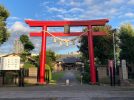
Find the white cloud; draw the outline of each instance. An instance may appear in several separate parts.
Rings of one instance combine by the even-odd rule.
[[[134,0],[129,0],[128,3],[128,4],[133,5],[134,5]]]
[[[69,13],[67,14],[72,13],[83,12],[85,11],[81,8],[73,7],[75,8],[67,9],[59,8],[53,7],[49,8],[51,7],[47,7],[48,11],[51,12],[56,12],[64,14],[65,14]],[[59,16],[59,15],[58,14],[58,16]]]
[[[57,3],[62,5],[73,6],[74,7],[82,5],[82,3],[81,3],[77,0],[61,0]]]
[[[67,11],[65,9],[53,7],[47,7],[47,9],[51,12],[58,12],[65,13]]]
[[[84,0],[85,4],[92,4],[93,0]]]
[[[130,12],[129,12],[124,15],[127,17],[129,17],[134,18],[134,13]]]
[[[79,2],[75,0],[71,0],[69,4],[72,6],[80,6],[80,3]]]
[[[64,16],[60,14],[56,16],[59,18],[62,19],[64,18]]]
[[[78,20],[78,18],[76,17],[64,17],[63,20]]]
[[[85,11],[81,8],[73,8],[68,11],[69,12],[81,12]]]
[[[77,20],[81,17],[77,15],[78,16],[72,16],[74,15],[71,16],[67,14],[65,15],[59,15],[61,14],[57,15],[57,17],[63,20]]]
[[[133,14],[131,13],[125,13],[127,12],[131,12],[133,11],[132,7],[128,7],[128,3],[134,4],[134,0],[128,0],[126,3],[126,0],[59,0],[59,2],[55,3],[49,2],[54,6],[49,6],[51,5],[44,6],[45,10],[47,7],[50,8],[47,12],[52,14],[53,12],[54,14],[53,16],[49,16],[50,20],[52,19],[54,20],[58,19],[57,20],[61,19],[64,20],[83,20],[103,18],[111,18],[111,20],[115,19],[116,20],[124,20],[124,18],[132,18]],[[51,12],[49,11],[52,11],[52,13]],[[46,14],[45,16],[47,16]]]
[[[12,16],[7,19],[9,20],[20,20],[20,18],[18,17]]]
[[[61,0],[58,2],[62,4],[63,2],[64,4],[66,0]]]
[[[119,5],[125,2],[123,1],[125,0],[108,0],[104,2],[103,0],[104,4],[104,5],[108,6],[112,6]]]
[[[113,7],[110,11],[111,14],[113,14],[117,13],[118,9],[114,8]]]
[[[14,22],[9,28],[8,26],[8,31],[12,33],[28,33],[32,31],[36,31],[36,32],[40,31],[40,28],[36,27],[32,28],[28,26],[26,26],[23,22],[18,21]],[[33,19],[28,19],[31,20]]]
[[[19,32],[23,33],[31,31],[29,30],[31,29],[25,26],[24,25],[22,22],[16,21],[9,29],[10,32]]]
[[[45,6],[49,4],[49,2],[45,2],[47,1],[44,2],[39,5],[44,6]]]
[[[125,1],[123,0],[111,0],[110,2],[114,4],[116,3],[117,4],[123,3]]]
[[[70,7],[70,9],[65,11],[67,12],[63,15],[56,15],[57,17],[65,20],[71,20],[86,19],[106,18],[112,18],[116,16],[120,16],[118,15],[122,12],[119,10],[121,10],[119,6],[117,9],[117,5],[121,5],[119,4],[123,3],[123,0],[116,0],[102,1],[100,4],[100,0],[92,1],[94,0],[83,0],[83,2],[81,2],[78,0],[77,1],[78,4],[78,2],[81,3],[81,6],[77,7],[73,6],[75,7]],[[63,4],[64,3],[67,1],[61,0]],[[75,0],[71,0],[73,1],[77,2]],[[116,3],[116,7],[115,5]],[[70,14],[71,13],[73,14]]]
[[[28,18],[23,19],[26,20],[33,20],[35,19]]]

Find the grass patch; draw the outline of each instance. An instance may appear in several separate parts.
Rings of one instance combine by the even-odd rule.
[[[52,73],[52,80],[57,80],[63,77],[64,76],[64,72],[62,71],[60,72],[56,72]]]

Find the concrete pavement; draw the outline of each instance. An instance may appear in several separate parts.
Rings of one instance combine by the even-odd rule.
[[[60,80],[59,81],[60,84],[54,85],[35,86],[15,87],[0,87],[0,100],[134,100],[134,86],[128,87],[122,87],[118,86],[112,87],[108,85],[104,86],[93,85],[89,85],[83,84],[85,85],[80,85],[80,83],[76,80],[76,76],[74,75],[74,71],[68,71],[64,74],[66,75]],[[65,80],[68,79],[69,79],[71,83],[67,87],[65,84]]]
[[[134,100],[134,87],[123,87],[115,86],[117,87],[106,86],[82,85],[67,86],[53,85],[49,85],[47,86],[40,86],[22,87],[0,87],[0,100],[23,100],[21,99],[30,100]]]

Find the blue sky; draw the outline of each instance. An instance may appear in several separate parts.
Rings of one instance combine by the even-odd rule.
[[[11,34],[11,36],[7,42],[0,46],[0,52],[12,52],[13,50],[13,44],[15,39],[19,38],[19,36],[23,34],[27,34],[32,30],[40,30],[38,29],[32,29],[25,24],[24,20],[26,19],[45,20],[87,20],[105,18],[109,18],[110,22],[107,24],[109,24],[113,27],[114,27],[118,28],[121,24],[126,23],[130,23],[134,26],[134,0],[0,0],[0,4],[4,5],[9,11],[10,12],[10,16],[7,20],[7,27]],[[52,38],[48,38],[47,40],[48,46],[47,44],[47,49],[51,49],[57,52],[58,53],[67,53],[73,51],[77,51],[78,49],[76,45],[69,45],[69,47],[64,46],[59,46],[58,43],[54,44],[52,40]],[[36,48],[33,52],[38,52],[40,48],[41,40],[41,38],[35,38],[31,37],[32,42],[35,44]],[[72,29],[75,30],[79,30],[77,29]]]

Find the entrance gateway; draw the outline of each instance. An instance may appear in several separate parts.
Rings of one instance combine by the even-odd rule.
[[[49,27],[56,27],[73,26],[86,26],[88,30],[86,34],[84,34],[88,36],[88,45],[89,51],[90,57],[89,55],[90,65],[89,63],[90,67],[90,72],[91,80],[91,84],[96,84],[96,70],[94,62],[94,51],[93,40],[93,36],[99,36],[99,35],[101,36],[107,34],[104,32],[95,32],[92,30],[94,26],[103,26],[110,20],[106,19],[99,19],[97,20],[89,20],[73,21],[44,21],[29,20],[25,20],[26,23],[31,27],[42,27],[42,31],[40,32],[32,32],[31,31],[30,36],[41,37],[42,37],[41,53],[40,57],[41,55],[40,64],[39,81],[40,84],[44,84],[45,83],[44,76],[45,78],[45,73],[46,57],[46,40],[47,36],[51,36],[52,35],[48,34],[47,29]],[[54,35],[52,36],[79,36],[84,33],[82,32],[71,32],[67,33],[61,32],[50,32]]]

